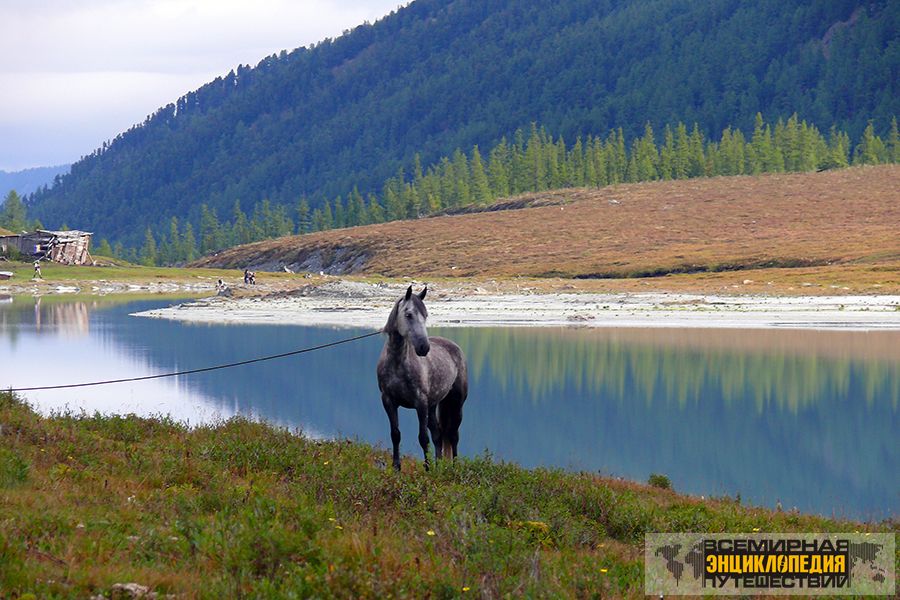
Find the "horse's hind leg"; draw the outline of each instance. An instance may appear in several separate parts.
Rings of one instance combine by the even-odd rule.
[[[429,440],[428,431],[428,407],[423,403],[417,403],[416,408],[419,424],[419,434],[418,439],[423,451],[425,471],[428,471],[430,467],[428,453]]]
[[[382,395],[382,401],[390,423],[390,427],[393,450],[393,467],[400,472],[400,461],[399,448],[401,437],[399,427],[397,406],[390,400],[386,396]]]
[[[439,409],[444,454],[448,457],[456,458],[458,453],[459,429],[462,419],[462,403],[460,400],[460,395],[452,392],[441,402]]]

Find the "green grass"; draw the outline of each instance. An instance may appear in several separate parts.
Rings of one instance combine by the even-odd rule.
[[[313,441],[280,428],[241,419],[191,429],[164,418],[76,415],[40,416],[13,395],[1,393],[0,410],[0,597],[80,597],[109,592],[114,583],[136,582],[179,597],[406,597],[411,598],[520,597],[642,597],[642,542],[645,532],[686,531],[897,531],[897,523],[870,525],[750,508],[728,500],[703,501],[663,489],[556,470],[528,470],[484,457],[443,464],[426,474],[420,462],[406,457],[402,474],[392,471],[388,451],[349,441]]]
[[[128,263],[114,264],[110,266],[86,266],[64,265],[42,260],[41,266],[43,278],[47,281],[68,281],[91,280],[123,281],[180,280],[201,277],[206,278],[233,277],[241,275],[236,270],[162,267],[149,267],[134,265]],[[14,272],[14,277],[8,283],[21,283],[31,280],[34,272],[33,262],[10,261],[5,263],[0,263],[0,269]]]

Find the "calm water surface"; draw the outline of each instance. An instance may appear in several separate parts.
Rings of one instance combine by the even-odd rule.
[[[869,332],[461,328],[429,331],[455,339],[469,356],[470,392],[461,433],[460,451],[469,455],[485,452],[527,466],[558,466],[645,481],[650,473],[665,473],[679,491],[710,496],[740,494],[744,502],[840,516],[876,519],[900,515],[900,332]],[[168,304],[162,301],[84,300],[0,298],[0,387],[22,387],[125,377],[201,367],[328,342],[364,331],[290,326],[196,325],[131,317],[127,314]],[[388,446],[388,427],[378,394],[374,371],[382,341],[377,337],[311,354],[213,373],[130,384],[26,394],[38,409],[168,414],[193,424],[238,414],[256,416],[318,436],[347,436]],[[402,450],[418,456],[414,412],[401,410]]]

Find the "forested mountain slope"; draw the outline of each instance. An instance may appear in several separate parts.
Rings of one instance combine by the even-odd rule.
[[[425,164],[472,144],[490,145],[535,121],[557,136],[602,135],[621,126],[627,135],[640,135],[646,123],[697,122],[704,133],[716,137],[728,125],[750,132],[756,112],[772,120],[796,113],[825,132],[834,124],[856,139],[871,118],[878,132],[887,131],[891,117],[899,113],[900,13],[891,1],[816,0],[740,2],[736,0],[562,0],[555,2],[532,0],[418,0],[378,22],[358,27],[340,38],[264,59],[256,68],[241,67],[171,104],[75,164],[59,184],[30,198],[30,214],[52,227],[64,222],[136,246],[147,226],[159,231],[172,215],[198,223],[201,202],[225,214],[239,199],[246,209],[265,197],[276,204],[294,204],[305,195],[314,209],[325,199],[357,188],[366,194],[403,167],[410,174],[416,152]]]

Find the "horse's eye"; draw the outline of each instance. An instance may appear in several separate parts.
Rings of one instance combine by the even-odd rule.
[[[413,315],[411,314],[413,313],[406,313],[406,318],[411,319]]]

